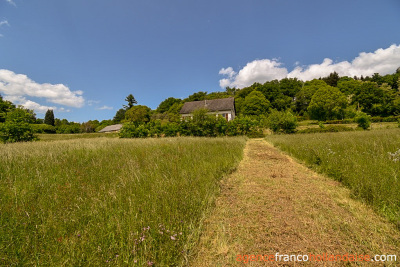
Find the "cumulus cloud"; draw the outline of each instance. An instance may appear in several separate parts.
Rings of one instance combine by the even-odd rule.
[[[0,93],[4,94],[9,100],[11,97],[22,99],[26,97],[32,97],[43,98],[49,102],[66,106],[79,108],[84,105],[83,91],[72,91],[66,86],[62,84],[51,84],[47,83],[41,84],[35,82],[23,74],[17,74],[9,70],[4,69],[0,69]]]
[[[36,102],[29,100],[28,101],[25,97],[17,96],[5,96],[4,99],[12,102],[15,104],[23,106],[25,108],[33,110],[37,113],[42,113],[44,114],[49,109],[60,112],[70,112],[70,110],[62,107],[50,106],[42,105]]]
[[[219,74],[226,75],[229,77],[221,80],[220,81],[220,86],[225,87],[227,86],[241,88],[248,86],[256,82],[260,82],[262,83],[268,80],[279,79],[286,77],[288,73],[286,68],[279,67],[283,64],[274,59],[271,60],[267,59],[263,59],[261,60],[255,60],[250,62],[237,73],[230,67],[220,70]]]
[[[114,107],[110,107],[105,105],[97,109],[100,110],[112,110],[113,108]]]
[[[341,76],[370,76],[377,72],[383,75],[393,73],[400,65],[400,45],[392,45],[385,49],[380,48],[371,53],[362,52],[355,58],[351,62],[347,61],[335,62],[332,59],[326,58],[319,64],[314,64],[307,66],[300,66],[300,62],[295,63],[295,68],[290,72],[276,59],[271,60],[267,59],[257,60],[250,62],[237,73],[230,67],[221,69],[219,73],[228,77],[220,80],[220,84],[221,88],[230,87],[242,88],[248,86],[256,82],[262,83],[276,79],[281,79],[286,77],[293,78],[297,78],[305,81],[326,76],[335,71]]]

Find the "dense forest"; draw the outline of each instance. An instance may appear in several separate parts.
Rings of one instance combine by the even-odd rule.
[[[258,119],[268,117],[271,113],[279,111],[293,114],[299,120],[311,119],[321,121],[350,119],[355,117],[357,112],[361,111],[375,118],[386,118],[400,115],[400,67],[395,73],[382,76],[377,73],[370,77],[341,77],[335,72],[326,77],[304,82],[295,78],[287,78],[260,83],[255,83],[248,87],[240,89],[227,87],[224,92],[213,92],[209,93],[202,91],[197,92],[184,99],[170,97],[161,102],[155,111],[144,105],[139,105],[132,94],[126,97],[127,104],[117,111],[113,119],[100,121],[92,120],[83,123],[69,122],[68,120],[55,118],[52,110],[48,110],[44,119],[37,118],[33,110],[29,110],[5,100],[0,95],[0,128],[11,127],[7,122],[17,122],[24,123],[26,129],[30,127],[33,133],[85,133],[96,132],[109,125],[128,122],[136,124],[145,124],[150,122],[167,123],[178,123],[180,119],[179,112],[184,102],[234,97],[236,113],[239,118],[246,117]]]

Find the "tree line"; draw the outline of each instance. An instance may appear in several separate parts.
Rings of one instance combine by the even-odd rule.
[[[92,120],[83,123],[69,122],[68,120],[55,118],[52,110],[47,111],[44,119],[37,118],[33,110],[26,109],[21,106],[17,107],[12,103],[3,99],[0,94],[0,128],[3,141],[8,132],[17,131],[18,128],[9,126],[16,123],[21,124],[20,128],[30,129],[31,133],[85,133],[96,132],[109,125],[121,123],[131,123],[131,125],[161,125],[158,129],[162,126],[171,123],[179,124],[182,120],[179,112],[185,102],[234,97],[237,118],[247,117],[259,123],[261,127],[266,126],[265,121],[272,116],[276,122],[277,114],[291,119],[294,117],[299,120],[310,119],[322,121],[333,120],[354,119],[359,112],[375,117],[387,117],[400,115],[400,67],[395,73],[382,76],[376,72],[373,76],[359,77],[340,77],[336,71],[325,77],[304,82],[296,78],[287,78],[260,83],[255,83],[250,86],[240,89],[227,87],[224,92],[214,92],[208,93],[204,91],[196,92],[184,99],[170,97],[162,101],[155,110],[143,105],[139,105],[132,93],[125,98],[126,104],[121,107],[112,119],[100,121]]]

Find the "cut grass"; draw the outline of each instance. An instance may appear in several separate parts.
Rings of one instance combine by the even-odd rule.
[[[241,158],[245,138],[175,138],[135,140],[103,138],[61,141],[9,144],[0,146],[0,265],[84,266],[89,265],[145,265],[170,266],[183,264],[197,240],[202,218],[219,190],[218,181],[224,174],[233,170]]]
[[[197,253],[190,263],[190,266],[242,266],[245,261],[237,261],[238,255],[275,255],[276,253],[290,255],[321,255],[325,252],[329,255],[360,254],[374,255],[379,254],[397,255],[400,250],[400,232],[384,218],[376,214],[370,207],[350,197],[350,191],[339,183],[312,171],[288,157],[263,140],[250,139],[246,145],[244,158],[240,163],[236,171],[222,180],[222,192],[216,202],[216,207],[205,221],[205,230],[201,238]],[[279,261],[267,262],[253,260],[246,262],[250,266],[358,266],[361,262],[311,262],[291,262]],[[395,266],[397,262],[386,262],[384,266]]]
[[[371,205],[377,210],[386,216],[400,228],[400,182],[399,178],[400,168],[400,129],[381,129],[383,130],[316,134],[268,136],[267,140],[271,142],[276,146],[302,161],[306,162],[309,166],[321,172],[326,174],[350,188],[353,196],[363,200]],[[397,155],[395,151],[399,151]]]

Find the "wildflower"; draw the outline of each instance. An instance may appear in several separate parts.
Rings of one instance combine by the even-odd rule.
[[[175,236],[171,236],[172,241],[173,240],[176,240],[176,237]]]
[[[147,264],[148,266],[152,266],[154,263],[155,262],[148,261]]]

